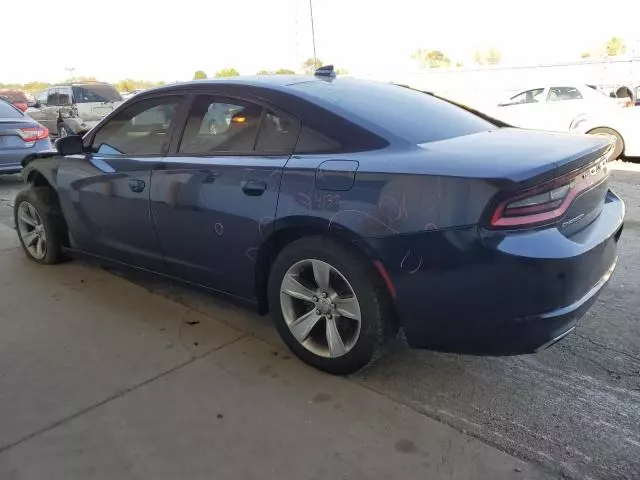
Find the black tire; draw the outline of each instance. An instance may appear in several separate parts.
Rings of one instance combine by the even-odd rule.
[[[63,254],[62,249],[66,236],[66,224],[58,207],[54,191],[49,187],[36,187],[30,186],[17,194],[14,207],[14,223],[21,244],[28,258],[37,263],[49,265],[59,263],[65,259]],[[20,207],[24,202],[28,202],[36,211],[42,223],[46,237],[45,253],[43,258],[37,258],[28,249],[23,238],[19,224],[19,215]]]
[[[611,160],[616,160],[623,155],[625,146],[624,141],[621,135],[616,131],[610,128],[602,127],[598,127],[586,133],[593,135],[609,135],[615,137],[616,141],[614,149],[614,153]]]
[[[271,314],[278,332],[285,343],[294,354],[307,364],[331,374],[346,375],[360,370],[381,356],[385,346],[397,333],[395,317],[389,292],[371,262],[359,251],[353,247],[324,236],[314,236],[301,239],[286,246],[273,263],[270,273],[268,285],[268,296]],[[305,260],[319,260],[338,270],[348,282],[356,295],[361,314],[359,335],[348,352],[341,356],[330,358],[316,354],[308,349],[298,341],[289,328],[281,304],[281,287],[284,277],[291,267]]]

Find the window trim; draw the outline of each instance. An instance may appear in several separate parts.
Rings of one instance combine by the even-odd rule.
[[[281,108],[249,95],[238,95],[222,93],[213,89],[207,89],[199,91],[191,91],[189,94],[190,99],[186,102],[186,114],[182,122],[181,127],[175,132],[177,133],[170,144],[168,151],[165,157],[169,158],[192,157],[245,157],[258,156],[277,157],[286,155],[290,156],[294,154],[302,129],[303,123],[299,117]],[[225,151],[209,153],[183,153],[178,150],[183,139],[189,117],[193,104],[198,96],[207,96],[224,101],[227,100],[231,103],[237,101],[254,104],[262,108],[262,112],[260,121],[253,144],[253,150],[249,151],[241,151],[233,152]],[[298,121],[299,127],[294,145],[292,149],[286,150],[262,152],[255,150],[259,136],[260,131],[266,110],[270,110],[277,114],[286,115]]]
[[[115,159],[132,158],[134,157],[143,159],[152,158],[165,157],[170,150],[175,138],[176,133],[179,129],[179,125],[186,123],[186,116],[188,109],[185,113],[185,106],[189,96],[186,92],[178,92],[162,93],[147,95],[141,98],[135,100],[130,103],[128,101],[124,108],[117,108],[110,114],[98,125],[96,129],[91,130],[89,134],[83,141],[84,147],[90,155],[97,155],[104,156]],[[93,144],[98,133],[116,116],[134,106],[142,102],[153,100],[158,98],[165,99],[169,97],[178,97],[179,101],[176,111],[176,118],[171,127],[169,133],[170,138],[165,151],[158,153],[108,155],[92,152]]]

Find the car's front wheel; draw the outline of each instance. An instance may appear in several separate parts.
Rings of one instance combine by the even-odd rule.
[[[271,269],[269,281],[269,304],[275,324],[282,338],[292,352],[305,362],[321,370],[335,374],[349,374],[362,368],[378,357],[387,341],[396,333],[389,294],[371,263],[353,248],[329,238],[319,236],[300,239],[287,246],[276,259]]]
[[[64,221],[55,204],[51,189],[46,187],[29,187],[18,194],[15,201],[14,210],[14,222],[22,246],[29,259],[42,264],[54,264],[60,262],[63,258],[62,247],[65,229]]]

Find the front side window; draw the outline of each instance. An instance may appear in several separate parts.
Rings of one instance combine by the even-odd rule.
[[[41,91],[43,92],[38,93],[36,99],[38,104],[39,103],[41,105],[45,105],[47,104],[48,90]]]
[[[63,106],[71,105],[71,103],[70,88],[66,87],[62,88],[58,88],[58,105]]]
[[[59,97],[60,97],[58,88],[52,88],[48,90],[48,94],[46,104],[51,106],[55,106],[59,105]]]
[[[535,103],[539,102],[543,100],[542,95],[545,89],[541,88],[537,88],[535,89],[529,90],[521,93],[511,98],[509,104],[514,105],[522,104]]]
[[[573,87],[553,87],[549,89],[548,101],[555,101],[574,100],[583,98],[580,92],[577,88]]]
[[[140,101],[128,107],[112,118],[102,126],[95,136],[92,143],[92,152],[105,155],[144,155],[163,154],[168,148],[170,133],[176,119],[177,110],[182,98],[177,95]]]
[[[213,155],[219,153],[268,153],[287,152],[293,150],[298,135],[299,123],[295,119],[279,114],[255,104],[239,100],[233,100],[207,95],[199,95],[194,100],[180,145],[179,152],[183,154],[202,155]]]

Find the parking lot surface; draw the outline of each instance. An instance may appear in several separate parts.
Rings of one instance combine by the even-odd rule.
[[[113,303],[113,293],[126,299],[136,287],[99,269],[76,262],[60,267],[42,268],[20,260],[18,250],[7,250],[1,257],[11,270],[28,269],[30,281],[23,286],[35,295],[60,295],[55,302],[100,305],[102,318],[87,322],[87,315],[55,324],[55,329],[40,330],[48,311],[40,308],[40,317],[10,329],[10,344],[23,345],[11,360],[24,371],[10,386],[22,389],[15,398],[31,400],[8,411],[9,425],[0,426],[6,451],[0,453],[0,465],[30,465],[19,478],[39,478],[35,451],[46,464],[65,448],[93,451],[105,446],[104,467],[135,465],[142,477],[175,478],[156,475],[177,451],[178,459],[190,459],[209,442],[235,443],[238,425],[220,432],[212,418],[237,405],[242,416],[258,409],[266,413],[254,418],[257,435],[269,436],[284,451],[295,435],[287,431],[278,439],[280,425],[273,420],[293,407],[292,421],[300,423],[299,441],[320,445],[332,437],[324,429],[352,430],[362,437],[340,440],[330,455],[326,449],[309,459],[306,449],[295,449],[302,478],[339,478],[336,465],[345,465],[343,478],[374,478],[442,475],[429,460],[443,446],[463,458],[500,453],[492,449],[470,452],[445,435],[428,438],[427,456],[395,456],[418,450],[414,436],[397,434],[414,422],[436,419],[428,428],[454,427],[476,449],[487,445],[535,463],[555,477],[616,479],[637,478],[640,471],[640,309],[640,253],[640,167],[618,162],[614,167],[612,186],[627,203],[626,225],[620,243],[618,267],[615,276],[575,333],[550,349],[535,355],[497,358],[462,356],[410,350],[399,341],[384,360],[345,381],[322,375],[291,360],[269,358],[273,351],[280,352],[281,344],[267,319],[239,310],[222,301],[181,286],[127,272],[113,272],[151,292],[142,305],[131,298]],[[18,176],[0,177],[0,222],[10,227],[12,199],[21,187]],[[514,465],[507,454],[489,465],[507,465],[501,470],[482,472],[488,475],[543,475],[530,466]],[[11,296],[3,300],[5,318],[16,308],[28,316],[23,299]],[[366,409],[367,393],[390,400],[385,409]],[[52,363],[49,357],[61,349],[69,348],[75,355]],[[198,459],[192,464],[197,478],[211,464]],[[122,312],[132,310],[139,316],[133,324],[123,322]],[[173,435],[170,451],[153,439]],[[397,437],[392,454],[378,447]],[[304,409],[307,404],[320,404],[321,414]],[[173,412],[157,425],[157,411]],[[266,399],[264,403],[248,402],[239,395]],[[378,462],[383,470],[355,469]],[[454,478],[464,478],[465,470],[447,471]],[[97,458],[90,457],[77,468],[89,468]],[[82,278],[93,278],[91,288],[78,284]],[[407,418],[399,419],[393,411],[400,405]],[[109,364],[101,364],[103,351],[109,351]],[[104,403],[81,416],[83,407]],[[280,467],[263,459],[275,475]],[[318,435],[305,421],[322,426]],[[187,413],[201,410],[204,421]],[[252,351],[257,358],[244,358],[242,352]],[[313,470],[325,460],[328,470]],[[222,450],[233,456],[233,450],[227,444]],[[163,328],[175,335],[165,340]],[[304,459],[313,466],[303,472]],[[260,451],[259,455],[275,455],[274,451]],[[110,290],[112,281],[117,283],[117,293]],[[12,287],[12,278],[6,277],[5,286]],[[109,333],[115,322],[118,335]],[[76,415],[79,419],[55,424]],[[251,479],[258,471],[247,470]],[[221,403],[206,402],[208,396]],[[172,410],[178,404],[187,410]],[[35,378],[35,386],[24,379]],[[0,467],[0,478],[8,478]],[[197,315],[196,324],[188,316]]]

